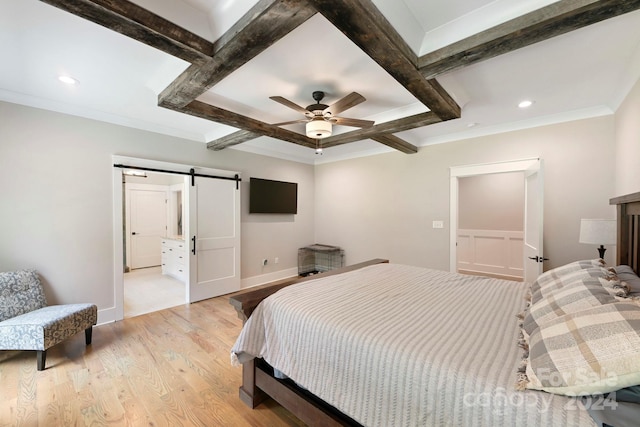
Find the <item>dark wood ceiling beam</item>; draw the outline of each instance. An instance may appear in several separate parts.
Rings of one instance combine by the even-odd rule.
[[[231,146],[237,145],[262,136],[263,135],[253,132],[244,130],[240,130],[230,134],[207,143],[207,148],[216,151],[218,151]]]
[[[403,118],[382,123],[369,128],[364,128],[323,139],[322,144],[323,148],[328,148],[365,139],[375,139],[375,136],[396,133],[441,122],[442,120],[432,112],[426,112]],[[259,131],[253,132],[250,130],[241,130],[212,141],[207,144],[208,148],[218,150],[250,140],[262,136]],[[416,152],[408,146],[406,147],[410,152]],[[292,132],[301,137],[306,138],[302,135]],[[198,116],[204,118],[213,119],[205,116]],[[311,148],[315,148],[314,144]]]
[[[365,139],[372,139],[376,136],[382,134],[391,134],[438,123],[442,121],[434,112],[426,112],[403,118],[382,123],[369,128],[365,128],[333,136],[322,140],[322,144],[324,148],[340,145]]]
[[[417,153],[418,149],[417,147],[409,143],[394,135],[390,134],[380,134],[375,136],[371,137],[373,140],[388,146],[392,148],[407,154],[412,154]]]
[[[212,141],[207,144],[207,148],[217,151],[232,146],[260,137],[261,134],[245,130],[241,130]],[[418,151],[417,147],[392,134],[386,134],[378,133],[369,137],[371,139],[408,154],[416,153]],[[323,148],[327,148],[343,144],[341,143],[335,143],[324,144],[324,139],[322,144]],[[358,140],[366,138],[358,137]]]
[[[99,0],[40,0],[46,3],[105,27],[191,63],[203,63],[210,58],[214,51],[214,44],[159,16],[129,1]]]
[[[431,79],[441,74],[481,61],[501,55],[544,40],[590,25],[597,22],[630,12],[640,8],[640,0],[562,0],[524,15],[420,57],[418,61],[419,69],[425,78]]]
[[[159,95],[159,105],[179,107],[186,105],[266,49],[313,16],[317,12],[304,0],[260,0],[214,44],[212,59],[204,64],[193,65],[186,70]]]
[[[413,95],[443,120],[455,119],[460,117],[460,108],[450,95],[434,80],[425,79],[417,68],[417,57],[402,38],[371,1],[351,0],[344,0],[337,2],[333,0],[308,0],[320,13],[383,68]]]
[[[261,0],[239,21],[216,42],[212,43],[126,0],[40,0],[46,3],[84,18],[191,63],[190,67],[159,95],[159,104],[170,109],[236,127],[242,130],[210,142],[207,147],[217,150],[264,135],[312,148],[316,141],[300,134],[197,101],[197,97],[307,20],[318,11],[432,111],[339,135],[322,140],[324,148],[369,138],[398,149],[413,152],[416,147],[391,134],[460,117],[460,108],[433,77],[445,72],[485,59],[640,8],[640,0],[563,0],[439,50],[418,58],[370,0]]]
[[[242,129],[231,134],[208,143],[207,148],[218,150],[262,136],[268,136],[315,149],[316,142],[306,136],[194,100],[200,95],[315,14],[317,10],[304,0],[261,0],[239,21],[216,42],[212,43],[129,1],[101,0],[40,0],[47,3],[192,63],[190,67],[159,95],[159,105],[173,110]],[[408,70],[414,69],[417,59],[410,49],[372,3],[367,3],[363,9],[370,9],[370,15],[359,23],[365,27],[374,21],[386,42],[380,49],[369,43],[367,53],[374,52],[378,55],[385,49],[400,53],[390,60],[378,62],[387,69],[396,70],[395,61],[400,57],[405,65],[411,65]],[[388,123],[373,132],[364,130],[343,134],[328,142],[333,146],[368,138],[377,139],[384,144],[396,147],[405,152],[416,152],[417,148],[397,137],[380,133],[395,128]],[[459,108],[435,80],[428,82],[419,82],[427,88],[418,89],[418,93],[429,92],[428,96],[417,97],[423,101],[428,99],[433,110],[433,99],[449,105],[448,117],[452,111],[459,116]],[[343,12],[349,10],[354,16],[360,14],[361,10],[351,4],[340,4],[339,9]],[[428,122],[441,121],[433,114],[429,114]],[[403,75],[404,71],[390,73],[395,77]]]
[[[315,140],[309,138],[303,135],[248,117],[217,107],[195,100],[183,107],[175,107],[175,111],[177,111],[201,118],[213,121],[257,134],[263,136],[267,136],[311,148],[315,148],[316,144]]]

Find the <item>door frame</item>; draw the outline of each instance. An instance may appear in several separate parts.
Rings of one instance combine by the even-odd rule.
[[[123,168],[117,167],[112,167],[113,203],[113,229],[112,233],[113,255],[113,265],[114,308],[106,310],[113,314],[110,320],[115,321],[124,319],[124,244],[124,229],[123,224],[124,211]],[[210,175],[229,174],[233,176],[236,172],[197,166],[116,155],[112,155],[112,166],[118,164],[134,167],[149,168],[188,173],[195,167],[198,173]],[[185,195],[183,222],[189,217],[188,207],[188,191]],[[185,189],[188,184],[189,177],[185,175]],[[189,286],[188,279],[184,286]],[[189,277],[189,271],[186,276]]]
[[[541,157],[492,163],[457,166],[450,167],[450,268],[450,272],[457,272],[457,249],[458,211],[458,199],[459,195],[458,186],[458,178],[489,174],[515,172],[524,172],[532,167],[533,165],[541,163]]]

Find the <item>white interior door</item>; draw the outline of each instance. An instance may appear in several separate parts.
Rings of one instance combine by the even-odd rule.
[[[189,240],[190,254],[189,272],[188,301],[193,302],[233,292],[240,289],[240,191],[235,181],[196,177],[195,184],[188,187],[189,219],[186,236]]]
[[[525,171],[525,213],[524,236],[524,281],[533,283],[543,270],[543,174],[542,161],[540,160]]]
[[[134,269],[161,265],[161,238],[166,236],[167,224],[166,191],[131,189],[129,206],[130,224],[129,232],[131,252],[131,268]]]

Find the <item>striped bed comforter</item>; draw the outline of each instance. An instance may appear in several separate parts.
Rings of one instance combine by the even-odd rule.
[[[524,307],[527,284],[487,278],[482,278],[395,264],[379,264],[339,275],[322,278],[287,287],[266,299],[259,305],[245,325],[232,351],[232,361],[237,364],[259,356],[300,385],[365,426],[595,426],[594,422],[581,404],[575,399],[532,390],[515,391],[516,371],[522,355],[517,343],[519,331],[516,316]]]

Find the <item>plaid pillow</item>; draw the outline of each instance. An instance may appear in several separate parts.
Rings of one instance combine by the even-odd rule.
[[[549,281],[557,279],[570,273],[594,267],[604,268],[606,265],[603,259],[595,259],[593,260],[582,260],[573,262],[547,271],[541,274],[534,283],[538,283],[543,284]]]
[[[600,281],[597,277],[582,278],[569,283],[565,283],[564,286],[547,291],[546,296],[542,297],[530,306],[529,310],[524,319],[522,326],[528,335],[531,335],[541,324],[557,318],[569,313],[573,313],[596,306],[617,301],[602,285]]]
[[[540,325],[529,337],[529,354],[526,369],[526,378],[518,385],[533,389],[542,390],[552,393],[572,396],[608,393],[629,386],[640,384],[640,306],[625,302],[614,302],[563,316]]]
[[[557,276],[555,274],[546,276],[542,279],[538,279],[532,286],[532,302],[536,302],[544,298],[551,293],[581,279],[606,277],[607,273],[606,269],[598,267],[591,267],[588,268],[576,270]]]
[[[532,304],[543,299],[547,296],[555,291],[582,279],[591,278],[597,278],[605,289],[613,296],[624,297],[628,296],[628,287],[617,279],[615,272],[603,267],[588,267],[583,264],[584,268],[566,269],[562,267],[544,273],[531,285],[531,300]],[[580,262],[569,264],[575,267],[581,265]]]

